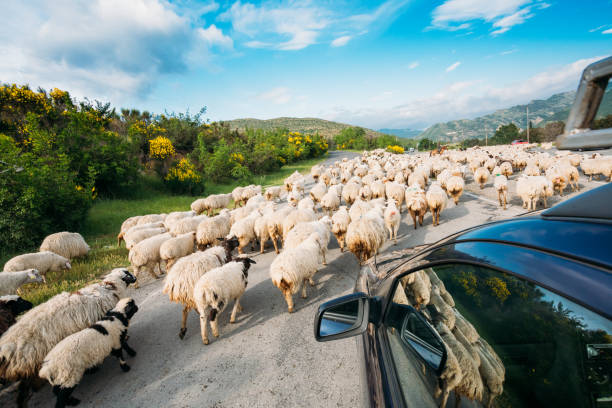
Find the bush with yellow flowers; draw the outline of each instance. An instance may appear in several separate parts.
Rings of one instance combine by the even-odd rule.
[[[386,149],[388,152],[398,154],[402,154],[404,153],[404,149],[402,146],[394,145],[388,145]]]
[[[163,160],[169,158],[175,155],[175,150],[170,139],[162,136],[155,137],[156,138],[149,140],[149,156],[154,159]]]
[[[201,175],[197,171],[194,164],[187,158],[182,158],[170,168],[164,179],[169,187],[175,193],[202,194],[204,188]]]

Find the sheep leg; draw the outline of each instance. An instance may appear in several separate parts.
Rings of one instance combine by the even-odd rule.
[[[118,359],[120,363],[120,367],[122,371],[126,372],[130,371],[130,367],[125,361],[123,357],[123,351],[122,347],[118,347],[120,348],[114,349],[111,351],[111,355],[112,355]]]
[[[503,209],[506,210],[507,206],[507,197],[505,191],[503,194]]]
[[[292,290],[288,289],[283,292],[288,308],[288,312],[291,313],[293,313],[294,309],[294,305],[291,291]]]
[[[265,243],[264,239],[260,239],[260,254],[263,254],[264,252]]]
[[[184,337],[187,329],[186,326],[187,319],[190,309],[189,307],[184,307],[182,313],[182,319],[181,328],[179,334],[179,338],[182,340]]]
[[[208,345],[209,343],[207,332],[208,314],[204,312],[205,313],[200,313],[200,319],[201,333],[202,341],[204,345]]]
[[[323,263],[322,261],[323,265],[327,265],[326,257],[327,249],[328,248],[323,248],[322,253]]]
[[[276,237],[272,237],[272,241],[275,249],[275,253],[278,254],[279,254],[278,244],[277,243],[277,239]]]
[[[239,299],[236,299],[234,305],[230,318],[230,323],[235,323],[235,320],[237,312],[242,309],[239,302]]]
[[[304,299],[308,298],[307,297],[306,282],[308,279],[309,278],[305,278],[302,283],[301,297]]]
[[[218,318],[217,320],[218,313],[213,320],[212,318],[210,321],[210,324],[212,332],[212,333],[215,337],[219,337],[218,324]]]
[[[414,225],[414,229],[417,229],[417,220],[416,213],[411,210],[409,211],[411,216],[413,220]]]
[[[238,252],[241,256],[243,253],[243,247],[241,244],[238,248]]]
[[[121,342],[121,346],[123,350],[125,350],[127,354],[131,357],[135,357],[137,353],[137,352],[128,345],[127,340],[125,340]]]
[[[423,214],[419,215],[419,222],[420,226],[423,226],[424,214],[425,216],[424,212]],[[416,228],[416,223],[415,225],[415,230]]]
[[[311,277],[309,278],[308,278],[310,286],[312,287],[316,286],[316,283],[312,277]]]
[[[56,385],[57,386],[53,386],[53,393],[57,396],[56,404],[56,408],[62,408],[66,406],[74,406],[79,404],[81,401],[71,396],[71,393],[74,391],[75,387],[64,388]]]
[[[394,228],[394,241],[396,245],[397,243],[397,234],[399,227],[399,225]]]

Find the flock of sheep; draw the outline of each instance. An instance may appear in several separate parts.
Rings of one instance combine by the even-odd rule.
[[[306,177],[297,172],[286,178],[283,185],[264,189],[260,186],[237,187],[229,194],[212,195],[192,202],[190,211],[135,216],[123,221],[117,242],[125,241],[134,275],[124,268],[115,269],[101,281],[72,293],[64,292],[28,311],[16,321],[16,315],[31,308],[31,304],[15,295],[19,286],[32,282],[44,282],[46,272],[70,269],[70,259],[88,254],[89,246],[78,233],[61,232],[46,237],[38,252],[17,256],[6,263],[0,278],[0,322],[0,378],[7,382],[20,380],[18,404],[25,407],[31,390],[41,378],[52,383],[59,407],[79,402],[70,394],[84,373],[98,365],[109,353],[118,356],[123,369],[129,368],[122,359],[122,349],[130,355],[136,354],[127,344],[127,324],[137,307],[123,292],[130,283],[137,285],[145,272],[156,278],[166,274],[162,292],[183,308],[179,338],[185,337],[187,317],[192,308],[199,313],[202,342],[208,344],[208,324],[215,338],[219,336],[218,315],[233,301],[230,323],[241,310],[239,300],[247,288],[249,267],[256,262],[243,254],[249,245],[263,254],[270,240],[277,255],[269,267],[270,281],[280,290],[290,312],[294,311],[294,294],[307,298],[307,285],[315,286],[314,276],[321,264],[325,265],[331,234],[335,236],[342,252],[346,247],[362,263],[377,254],[387,239],[396,241],[404,207],[410,215],[415,228],[423,224],[426,213],[431,211],[432,225],[437,226],[450,198],[458,205],[469,176],[482,188],[491,180],[504,210],[508,199],[508,178],[517,172],[516,192],[526,209],[534,209],[557,191],[562,195],[568,185],[573,190],[578,188],[579,168],[588,177],[612,177],[612,158],[595,155],[580,155],[562,151],[555,154],[528,151],[529,145],[476,148],[439,154],[399,155],[377,150],[327,166],[314,166],[310,172],[315,181],[314,186],[306,191]],[[441,291],[439,283],[433,284],[430,275],[428,299]],[[444,380],[446,396],[453,379],[451,372]],[[454,330],[455,325],[445,321],[441,332]],[[471,398],[482,394],[463,393]],[[84,346],[74,349],[75,341]]]

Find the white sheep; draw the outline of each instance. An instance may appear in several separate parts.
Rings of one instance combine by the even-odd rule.
[[[200,214],[202,215],[192,217],[188,217],[177,220],[175,223],[171,225],[168,231],[174,236],[197,231],[198,225],[203,221],[209,217],[204,214]]]
[[[386,194],[387,200],[391,199],[395,200],[397,206],[401,214],[403,204],[405,197],[405,186],[401,184],[394,182],[388,182],[385,184]]]
[[[317,270],[322,254],[322,247],[318,233],[313,233],[297,247],[283,250],[273,261],[270,267],[270,276],[273,283],[283,294],[288,306],[288,312],[291,313],[294,311],[293,295],[302,289],[302,298],[307,298],[306,286],[305,284],[307,280],[311,286],[315,285],[313,277]]]
[[[485,167],[478,167],[474,172],[473,177],[475,182],[479,184],[481,190],[482,189],[483,189],[490,175],[489,170]]]
[[[137,225],[141,225],[160,222],[164,223],[166,216],[166,214],[146,214],[148,215],[141,216],[138,220]]]
[[[226,238],[236,237],[239,242],[238,250],[239,254],[243,254],[243,249],[250,243],[256,239],[254,225],[257,218],[261,217],[259,210],[254,210],[249,216],[238,221],[232,225],[228,234]]]
[[[162,244],[172,238],[171,233],[163,233],[146,239],[140,242],[130,249],[128,256],[128,259],[134,269],[134,274],[137,280],[142,270],[146,270],[154,279],[159,279],[160,276],[155,273],[155,266],[159,267],[160,275],[162,274],[161,264],[160,249]],[[139,284],[138,279],[134,286],[138,288]]]
[[[231,216],[229,210],[225,209],[216,216],[204,219],[198,225],[196,232],[196,241],[199,250],[203,250],[210,246],[214,245],[218,239],[225,237],[230,232],[231,222]]]
[[[434,182],[429,188],[426,194],[426,198],[429,209],[432,214],[432,219],[434,227],[435,226],[439,225],[439,220],[441,212],[446,208],[447,202],[447,195],[437,182]]]
[[[229,322],[234,324],[237,312],[242,310],[239,301],[241,297],[246,289],[248,282],[248,271],[251,264],[257,263],[249,258],[243,257],[216,268],[208,272],[199,279],[194,288],[194,298],[200,318],[201,332],[202,340],[205,345],[209,344],[207,332],[207,326],[209,319],[212,332],[215,337],[219,337],[218,326],[218,315],[234,300],[234,304]]]
[[[278,242],[282,241],[283,231],[283,223],[287,215],[295,210],[289,206],[285,206],[279,210],[275,211],[272,215],[266,216],[266,223],[268,230],[268,236],[273,243],[277,254],[279,253],[278,246]]]
[[[359,193],[359,198],[364,201],[369,201],[372,197],[372,191],[369,185],[365,184],[360,188]]]
[[[483,395],[483,401],[486,407],[492,407],[495,398],[503,393],[503,383],[505,379],[505,368],[503,363],[499,357],[487,342],[483,339],[478,339],[475,345],[476,351],[478,352],[480,360],[479,372],[483,381],[485,387]]]
[[[284,242],[286,237],[289,232],[297,223],[301,222],[305,222],[314,221],[316,218],[315,212],[310,209],[294,209],[286,214],[284,219],[282,221],[282,237]]]
[[[546,196],[552,196],[553,191],[552,183],[543,176],[526,176],[522,175],[517,181],[516,188],[517,195],[523,200],[523,208],[530,210],[535,210],[537,203],[540,198],[543,198],[545,208],[546,206]]]
[[[281,186],[272,186],[265,189],[264,196],[267,201],[274,201],[278,199],[280,199],[282,188]]]
[[[68,259],[53,252],[46,251],[42,252],[23,254],[10,259],[3,267],[3,271],[8,272],[13,272],[22,271],[28,269],[37,269],[44,278],[48,272],[71,269],[71,265]]]
[[[247,187],[237,186],[239,187],[234,188],[232,192],[231,191],[232,198],[234,202],[234,209],[242,204],[241,201],[242,194],[243,190]]]
[[[348,227],[351,221],[350,216],[346,207],[347,206],[341,206],[337,212],[333,214],[332,219],[332,232],[336,238],[340,247],[341,252],[345,251],[344,250],[345,244],[345,238]]]
[[[10,327],[0,338],[0,378],[9,381],[21,380],[18,399],[22,404],[26,404],[32,383],[37,377],[45,356],[55,345],[68,336],[81,330],[95,323],[122,298],[128,285],[135,282],[136,278],[125,268],[117,268],[103,278],[101,282],[92,284],[73,293],[63,292],[25,313],[17,323]]]
[[[331,227],[331,219],[327,216],[323,216],[319,221],[300,222],[288,233],[284,241],[283,246],[284,249],[295,248],[303,241],[309,237],[313,233],[317,233],[319,237],[319,242],[321,245],[321,250],[323,265],[327,265],[326,256],[328,250],[327,248],[329,244]]]
[[[162,226],[158,227],[141,229],[130,229],[124,236],[126,247],[129,250],[135,245],[143,240],[151,237],[157,235],[165,233],[166,229]]]
[[[116,306],[101,319],[91,326],[69,336],[58,343],[47,355],[39,372],[39,376],[50,383],[57,398],[56,407],[62,408],[68,405],[77,405],[81,401],[70,396],[88,370],[95,370],[100,366],[107,356],[111,354],[119,359],[121,369],[126,373],[130,368],[123,359],[123,349],[131,356],[135,356],[136,352],[127,344],[127,330],[130,320],[138,309],[133,299],[129,298],[122,298]]]
[[[297,207],[299,209],[309,209],[313,211],[315,211],[315,204],[313,200],[309,197],[304,197],[306,198],[303,198],[298,202]]]
[[[198,215],[204,212],[210,217],[211,213],[218,209],[222,209],[228,207],[232,199],[232,194],[214,194],[207,197],[196,200],[191,204],[191,210],[198,214]]]
[[[501,174],[506,175],[504,176],[509,177],[513,174],[513,170],[512,165],[510,162],[502,162],[500,166]]]
[[[165,262],[165,270],[167,271],[174,263],[178,259],[188,255],[194,252],[196,233],[194,232],[189,232],[167,240],[161,244],[159,249],[160,259]]]
[[[187,318],[190,310],[197,308],[193,296],[193,289],[200,277],[209,271],[230,261],[232,250],[237,247],[238,243],[237,239],[224,240],[223,239],[221,244],[223,246],[216,246],[208,249],[202,252],[197,252],[180,259],[168,270],[162,293],[167,294],[172,302],[179,303],[183,305],[181,328],[179,334],[179,338],[183,339],[185,335]]]
[[[313,186],[309,193],[309,194],[315,204],[321,201],[322,197],[326,194],[327,190],[327,185],[323,182],[319,182]]]
[[[355,220],[351,217],[352,220],[347,230],[346,239],[347,248],[356,256],[360,263],[364,262],[371,257],[376,254],[385,241],[386,235],[382,209],[376,206],[361,217]]]
[[[89,253],[90,247],[79,233],[63,232],[55,233],[48,236],[44,239],[39,249],[41,252],[48,251],[55,253],[69,259],[85,256]]]
[[[505,211],[507,203],[508,182],[507,177],[501,174],[497,174],[494,180],[494,187],[498,194],[498,198],[501,205]]]
[[[349,181],[345,186],[342,191],[342,197],[347,205],[352,205],[358,197],[361,186],[359,182],[353,182]]]
[[[323,212],[328,214],[330,216],[339,208],[341,201],[342,185],[332,185],[326,193],[321,200],[321,205]]]
[[[465,185],[463,178],[456,176],[452,175],[446,179],[446,191],[453,199],[456,206],[463,192]]]
[[[394,200],[388,200],[387,206],[384,213],[384,217],[385,225],[389,233],[389,240],[393,239],[396,245],[397,243],[397,233],[400,225],[401,217]]]
[[[120,246],[121,242],[126,231],[135,226],[136,226],[141,216],[133,216],[128,218],[123,222],[121,226],[120,231],[117,237],[118,246]]]
[[[432,285],[428,275],[423,270],[419,270],[409,275],[406,284],[407,294],[409,294],[413,305],[419,310],[430,303],[432,287]]]
[[[415,183],[406,189],[405,198],[407,208],[413,220],[414,225],[414,229],[417,229],[417,218],[422,227],[424,216],[428,210],[428,205],[425,192],[421,188],[419,184]]]
[[[12,272],[0,272],[0,296],[11,295],[16,294],[20,286],[30,283],[41,283],[45,280],[38,270],[34,269],[27,269],[27,270]]]
[[[182,211],[172,212],[167,215],[163,223],[163,225],[166,229],[170,229],[171,226],[179,220],[185,218],[189,218],[195,216],[196,214],[195,212],[190,210],[191,211]]]

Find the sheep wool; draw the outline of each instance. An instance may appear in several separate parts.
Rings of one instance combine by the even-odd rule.
[[[147,271],[153,278],[158,279],[159,277],[154,270],[156,265],[158,266],[161,274],[160,255],[160,248],[162,244],[172,238],[171,233],[163,233],[146,239],[140,242],[133,247],[128,254],[128,258],[134,269],[137,280],[140,274],[143,269]],[[134,286],[138,288],[138,280]]]
[[[166,229],[162,226],[152,228],[138,229],[136,230],[132,229],[127,232],[124,236],[125,243],[128,250],[132,249],[133,246],[137,244],[143,240],[151,237],[157,235],[162,234],[166,232]]]
[[[450,176],[446,181],[446,190],[449,195],[453,198],[455,205],[457,205],[462,194],[464,189],[465,185],[463,178],[456,176]]]
[[[198,225],[203,221],[209,217],[204,214],[197,216],[184,218],[176,221],[175,223],[170,226],[169,232],[174,236],[197,231]]]
[[[118,241],[118,246],[120,246],[121,241],[126,231],[135,226],[136,226],[141,216],[134,216],[126,219],[122,224],[120,230],[120,232],[117,237]]]
[[[349,225],[351,221],[348,211],[346,206],[341,206],[337,212],[333,214],[332,219],[332,231],[337,240],[340,247],[341,252],[345,251],[344,250],[345,244],[345,236]]]
[[[478,183],[480,187],[480,189],[483,189],[488,179],[490,174],[488,169],[484,167],[478,167],[474,172],[474,181]]]
[[[494,183],[494,187],[498,193],[498,197],[500,204],[505,211],[507,204],[508,179],[503,175],[499,174],[495,176]]]
[[[233,299],[234,304],[230,319],[230,323],[234,323],[238,311],[242,310],[239,301],[241,297],[246,289],[248,282],[248,271],[251,265],[257,262],[245,257],[216,268],[208,272],[199,279],[194,288],[194,299],[200,316],[202,341],[205,345],[209,344],[207,333],[207,324],[209,320],[212,332],[215,337],[219,337],[218,326],[218,316]]]
[[[385,226],[381,207],[375,207],[362,216],[355,220],[351,217],[352,220],[347,230],[346,241],[349,250],[356,256],[360,263],[364,262],[371,257],[376,254],[385,241],[386,235]]]
[[[429,209],[432,214],[433,225],[435,226],[439,225],[439,218],[442,211],[446,208],[447,200],[447,195],[437,182],[433,182],[426,194],[426,198],[428,205]]]
[[[305,240],[313,233],[317,233],[319,238],[319,243],[321,244],[323,265],[327,264],[326,259],[327,249],[330,240],[331,220],[328,216],[324,216],[319,221],[303,222],[298,223],[287,235],[284,242],[284,249],[295,248],[300,245],[301,242]]]
[[[191,210],[198,214],[205,212],[209,217],[214,210],[225,208],[229,205],[232,198],[232,194],[218,194],[214,195],[211,195],[205,198],[199,199],[195,201],[191,204]]]
[[[389,233],[389,240],[393,239],[396,245],[397,243],[397,232],[400,226],[401,216],[397,207],[394,200],[389,200],[387,206],[384,213],[384,217],[385,225]]]
[[[137,353],[127,344],[127,330],[130,320],[138,309],[132,298],[124,298],[119,301],[116,306],[101,319],[91,326],[69,336],[58,343],[47,355],[39,372],[40,377],[47,380],[53,387],[53,391],[57,398],[56,407],[62,408],[67,405],[77,405],[80,401],[71,395],[87,370],[100,366],[105,358],[111,354],[119,359],[121,368],[125,373],[131,369],[124,361],[122,351],[125,350],[131,357]]]
[[[424,216],[428,210],[428,205],[425,193],[418,184],[414,184],[406,189],[405,199],[407,208],[413,220],[415,230],[417,227],[417,218],[422,227]]]
[[[28,269],[27,270],[14,272],[0,272],[0,296],[13,295],[17,293],[17,289],[21,286],[28,283],[39,283],[44,282],[44,278],[37,269]]]
[[[254,228],[256,219],[262,216],[258,210],[254,210],[249,216],[238,221],[232,225],[228,234],[226,238],[235,237],[238,239],[239,243],[238,250],[239,254],[243,254],[243,250],[249,243],[255,239],[255,230]]]
[[[280,196],[282,189],[280,186],[272,186],[265,189],[264,196],[267,201],[275,201],[280,198]]]
[[[216,243],[218,239],[225,237],[230,231],[231,216],[229,210],[222,210],[219,215],[202,220],[198,225],[196,232],[196,238],[198,249],[203,250]]]
[[[282,232],[283,242],[289,232],[297,223],[301,222],[305,222],[314,221],[316,218],[314,211],[310,209],[295,209],[287,214],[282,222]]]
[[[176,260],[194,252],[196,233],[194,232],[190,232],[167,240],[161,244],[159,251],[161,260],[165,261],[167,270],[173,265]]]
[[[70,259],[87,255],[90,249],[89,245],[85,241],[83,237],[79,233],[63,232],[48,235],[43,241],[40,248],[40,252],[49,251],[65,257],[64,258]]]
[[[6,262],[3,269],[6,272],[11,272],[22,271],[28,269],[36,269],[44,276],[51,271],[58,271],[70,269],[71,265],[68,259],[55,253],[47,251],[34,253],[24,254],[15,257]]]

